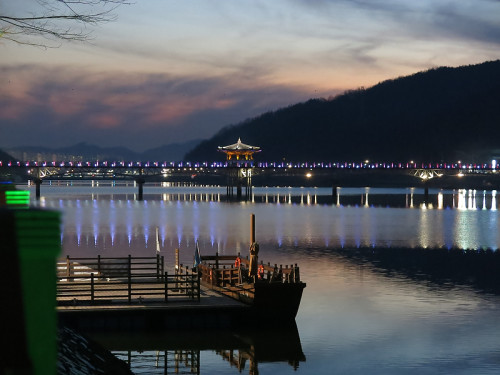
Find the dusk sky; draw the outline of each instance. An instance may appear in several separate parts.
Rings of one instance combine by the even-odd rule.
[[[61,42],[58,48],[42,48],[16,44],[0,37],[0,149],[25,145],[68,146],[82,141],[102,146],[124,146],[138,152],[170,143],[210,137],[224,126],[238,123],[248,118],[311,98],[335,96],[345,90],[371,86],[381,81],[440,66],[459,66],[500,59],[500,0],[494,0],[233,0],[137,0],[130,5],[123,5],[115,10],[116,20],[92,28],[92,41],[82,43]],[[24,15],[35,0],[0,0],[0,14]]]

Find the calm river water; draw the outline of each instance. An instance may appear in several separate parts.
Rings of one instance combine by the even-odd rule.
[[[260,258],[271,263],[299,265],[302,278],[307,284],[296,321],[297,329],[287,333],[269,331],[226,337],[222,334],[216,344],[199,335],[191,340],[201,343],[194,349],[185,344],[185,337],[172,337],[164,333],[149,337],[117,339],[122,345],[108,344],[118,357],[132,362],[132,370],[137,373],[176,373],[227,374],[247,373],[254,374],[497,374],[500,370],[500,295],[494,266],[500,244],[500,224],[496,191],[430,191],[427,201],[420,189],[341,188],[334,197],[330,188],[255,188],[251,201],[227,203],[224,199],[225,188],[158,185],[144,188],[144,202],[134,201],[136,188],[132,185],[62,183],[43,184],[40,206],[63,211],[62,245],[63,255],[80,256],[154,256],[158,246],[169,268],[174,262],[174,248],[180,248],[183,264],[192,265],[195,244],[198,240],[202,255],[248,253],[250,213],[256,214],[257,240],[260,244]]]

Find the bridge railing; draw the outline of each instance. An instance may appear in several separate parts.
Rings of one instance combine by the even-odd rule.
[[[197,169],[208,170],[220,168],[237,168],[239,167],[248,168],[252,167],[266,169],[273,168],[288,168],[339,169],[444,169],[467,170],[491,170],[500,171],[500,164],[495,162],[489,163],[445,162],[432,163],[388,161],[374,162],[347,161],[317,162],[303,161],[305,162],[281,162],[269,161],[249,162],[241,161],[236,164],[228,162],[168,162],[164,161],[144,162],[125,162],[89,161],[85,162],[57,161],[46,162],[24,161],[10,161],[0,160],[0,167],[18,167],[31,169],[46,168],[55,168],[76,171],[80,169],[84,170],[89,168],[106,170],[113,169],[117,170],[126,169],[144,170],[151,169],[186,170]]]

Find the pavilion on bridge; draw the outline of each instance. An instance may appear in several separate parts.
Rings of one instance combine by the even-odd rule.
[[[229,162],[239,164],[240,161],[244,162],[246,161],[253,162],[253,154],[261,151],[261,148],[257,146],[253,146],[242,143],[239,137],[237,143],[225,146],[219,146],[218,151],[226,153],[228,163]]]
[[[238,200],[242,199],[242,189],[245,188],[245,199],[249,199],[252,192],[252,186],[251,182],[253,165],[253,154],[261,151],[261,148],[257,146],[253,146],[242,143],[239,137],[237,143],[225,146],[219,146],[218,151],[226,153],[228,165],[236,168],[229,168],[227,175],[227,194],[228,198],[233,196],[233,188],[236,187],[237,195]]]

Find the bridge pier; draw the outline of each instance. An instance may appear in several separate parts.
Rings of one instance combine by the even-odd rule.
[[[242,187],[241,183],[238,183],[237,186],[237,199],[240,200],[241,200],[242,196]]]
[[[32,181],[34,182],[36,187],[35,192],[35,194],[36,200],[40,200],[41,193],[41,189],[42,179],[38,178],[36,178]]]
[[[236,200],[246,200],[250,199],[252,191],[251,179],[252,173],[251,168],[238,167],[238,168],[231,169],[227,175],[227,184],[226,189],[227,199],[230,200],[234,197],[234,188],[236,188]],[[243,187],[245,187],[245,192],[243,196]]]
[[[337,204],[335,205],[340,206],[340,193],[339,189],[341,189],[341,181],[338,176],[335,176],[330,182],[332,185],[332,195],[331,193],[332,199],[332,204]]]
[[[143,199],[143,186],[145,182],[145,179],[143,178],[137,178],[135,181],[138,187],[138,194],[137,199],[138,201],[142,201]]]
[[[332,188],[332,204],[340,205],[340,198],[338,192],[338,187],[335,185],[333,185]]]

